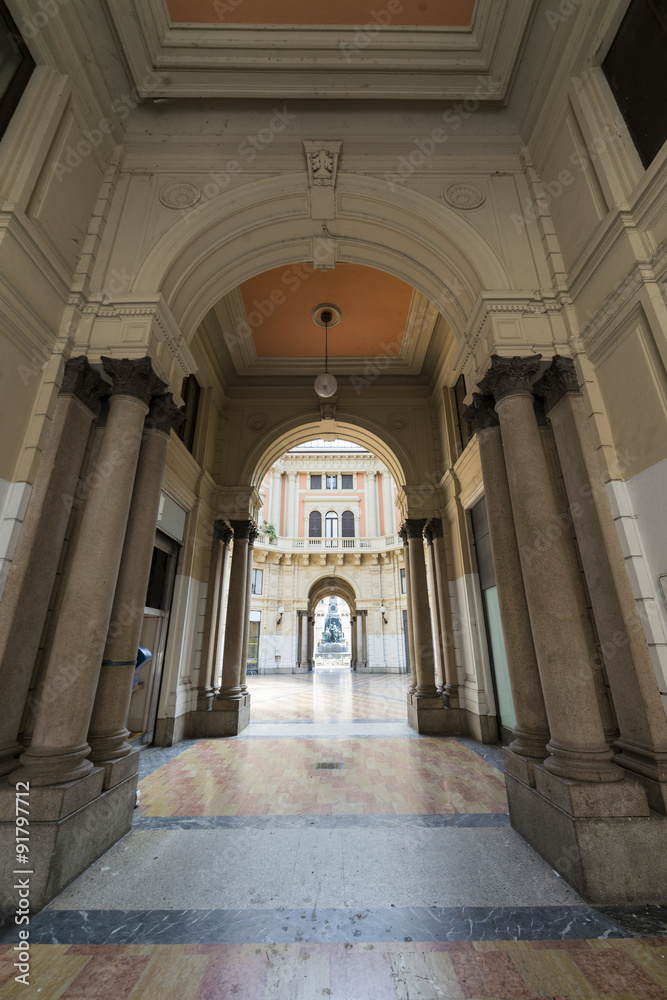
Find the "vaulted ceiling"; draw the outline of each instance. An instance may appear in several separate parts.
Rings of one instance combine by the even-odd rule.
[[[433,304],[412,287],[388,273],[362,265],[340,263],[327,271],[317,270],[311,262],[268,270],[246,281],[219,301],[206,317],[200,331],[217,358],[225,385],[230,386],[280,379],[286,384],[312,378],[324,369],[325,331],[311,317],[318,305],[329,304],[340,310],[341,321],[328,330],[329,369],[340,379],[352,376],[385,381],[395,376],[428,386],[443,358],[456,347],[453,332]]]

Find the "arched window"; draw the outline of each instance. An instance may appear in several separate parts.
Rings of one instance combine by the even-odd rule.
[[[341,520],[341,533],[343,538],[353,538],[355,535],[355,523],[354,512],[347,510],[342,513]]]
[[[322,537],[322,514],[318,511],[312,511],[309,516],[309,537],[314,538],[318,538]]]
[[[325,520],[325,536],[328,538],[334,538],[338,537],[338,515],[334,512],[329,511],[326,515]]]

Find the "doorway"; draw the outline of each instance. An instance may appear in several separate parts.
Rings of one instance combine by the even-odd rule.
[[[139,672],[136,686],[132,695],[127,725],[132,735],[130,741],[137,745],[150,745],[153,741],[168,632],[170,613],[179,548],[178,544],[158,530],[155,538],[140,640],[140,644],[151,651],[153,657],[146,662]]]

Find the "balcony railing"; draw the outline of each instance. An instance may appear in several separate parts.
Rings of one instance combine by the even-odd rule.
[[[396,533],[377,537],[344,537],[324,538],[300,537],[296,538],[279,536],[274,538],[265,533],[259,533],[255,545],[266,545],[274,547],[280,551],[287,552],[295,549],[312,551],[333,550],[381,551],[403,544],[401,540]]]

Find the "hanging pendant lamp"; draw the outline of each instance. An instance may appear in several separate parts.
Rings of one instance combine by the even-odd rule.
[[[325,372],[317,376],[314,382],[314,388],[319,398],[328,398],[334,395],[338,386],[337,380],[328,370],[328,331],[329,325],[336,325],[340,320],[341,314],[337,307],[324,304],[313,309],[313,319],[320,326],[324,326],[325,332]]]

